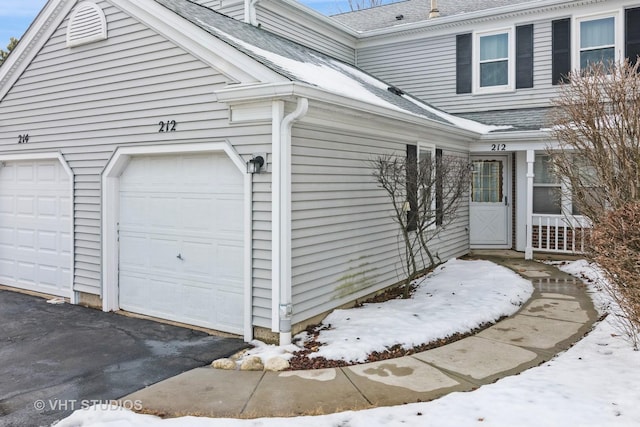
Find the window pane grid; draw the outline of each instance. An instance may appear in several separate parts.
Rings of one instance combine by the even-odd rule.
[[[480,87],[500,86],[504,86],[508,85],[508,62],[509,58],[508,39],[508,33],[497,34],[480,37],[480,56],[479,60],[480,72]]]
[[[472,191],[472,201],[477,202],[498,203],[502,201],[502,162],[498,160],[493,160],[489,161],[473,161],[473,168]]]
[[[606,65],[613,63],[615,60],[615,19],[611,17],[604,18],[585,21],[580,22],[580,69],[588,68],[589,64],[602,63]]]

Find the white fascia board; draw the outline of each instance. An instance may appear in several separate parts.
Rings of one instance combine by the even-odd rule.
[[[431,37],[443,34],[453,34],[474,31],[479,23],[484,24],[491,21],[510,17],[529,16],[539,19],[541,13],[557,9],[597,3],[601,0],[582,0],[578,1],[556,0],[548,0],[544,1],[527,2],[463,14],[441,17],[379,29],[364,31],[359,33],[358,49],[413,39],[417,37],[423,37],[424,32],[428,32]]]
[[[241,85],[233,86],[213,92],[219,102],[223,102],[233,106],[233,104],[264,99],[292,99],[296,97],[303,97],[325,103],[385,117],[407,123],[438,128],[450,133],[470,138],[478,138],[480,134],[424,117],[377,105],[329,92],[316,87],[296,82],[255,85]]]
[[[544,150],[558,146],[558,141],[553,137],[549,131],[541,130],[535,130],[533,131],[510,131],[491,133],[482,136],[475,142],[470,144],[470,152],[486,152],[491,151],[491,145],[496,143],[507,144],[506,151]]]
[[[246,83],[252,82],[281,81],[285,79],[284,77],[253,59],[194,24],[154,1],[150,0],[111,0],[114,5],[120,8],[181,47],[202,61],[234,81]]]
[[[18,44],[8,57],[0,67],[0,102],[7,93],[58,27],[72,9],[76,2],[68,0],[49,0],[22,37]]]

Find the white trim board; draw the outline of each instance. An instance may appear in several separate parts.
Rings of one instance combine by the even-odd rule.
[[[227,140],[219,142],[123,147],[117,149],[105,168],[102,175],[102,287],[102,295],[103,311],[115,311],[119,310],[118,263],[118,248],[117,229],[119,210],[120,177],[132,156],[138,156],[160,154],[171,154],[223,152],[228,156],[244,176],[244,232],[243,241],[245,246],[244,251],[244,279],[243,302],[244,316],[243,327],[244,339],[249,342],[252,338],[252,254],[251,248],[252,234],[251,212],[252,202],[252,175],[246,172],[246,163]]]

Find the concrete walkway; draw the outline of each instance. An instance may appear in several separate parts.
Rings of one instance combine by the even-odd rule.
[[[304,371],[266,372],[246,372],[217,370],[209,367],[197,368],[139,391],[124,398],[141,401],[145,411],[164,416],[195,415],[213,417],[239,417],[244,418],[307,415],[313,415],[432,400],[455,391],[471,391],[506,376],[513,375],[547,361],[576,342],[590,330],[598,315],[581,282],[553,267],[535,261],[524,261],[521,254],[505,252],[475,252],[474,257],[487,259],[510,268],[533,282],[535,289],[534,294],[518,313],[472,336],[442,347],[401,358],[341,368]]]

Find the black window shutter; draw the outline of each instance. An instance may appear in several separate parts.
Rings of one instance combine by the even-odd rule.
[[[625,57],[628,58],[631,64],[635,64],[640,54],[640,8],[632,8],[625,11]]]
[[[568,82],[568,75],[571,69],[570,29],[570,18],[552,21],[552,84],[556,85],[562,83]]]
[[[442,149],[436,149],[435,156],[436,154],[436,187],[435,191],[436,213],[435,221],[437,226],[443,225],[443,180],[442,161],[443,153]]]
[[[409,205],[409,210],[407,213],[407,231],[413,231],[417,229],[418,199],[418,191],[417,180],[418,176],[417,153],[417,145],[406,145],[406,185],[407,197]]]
[[[472,89],[472,33],[457,35],[456,38],[456,94],[471,93]]]
[[[516,88],[533,88],[533,24],[530,24],[516,27]]]

